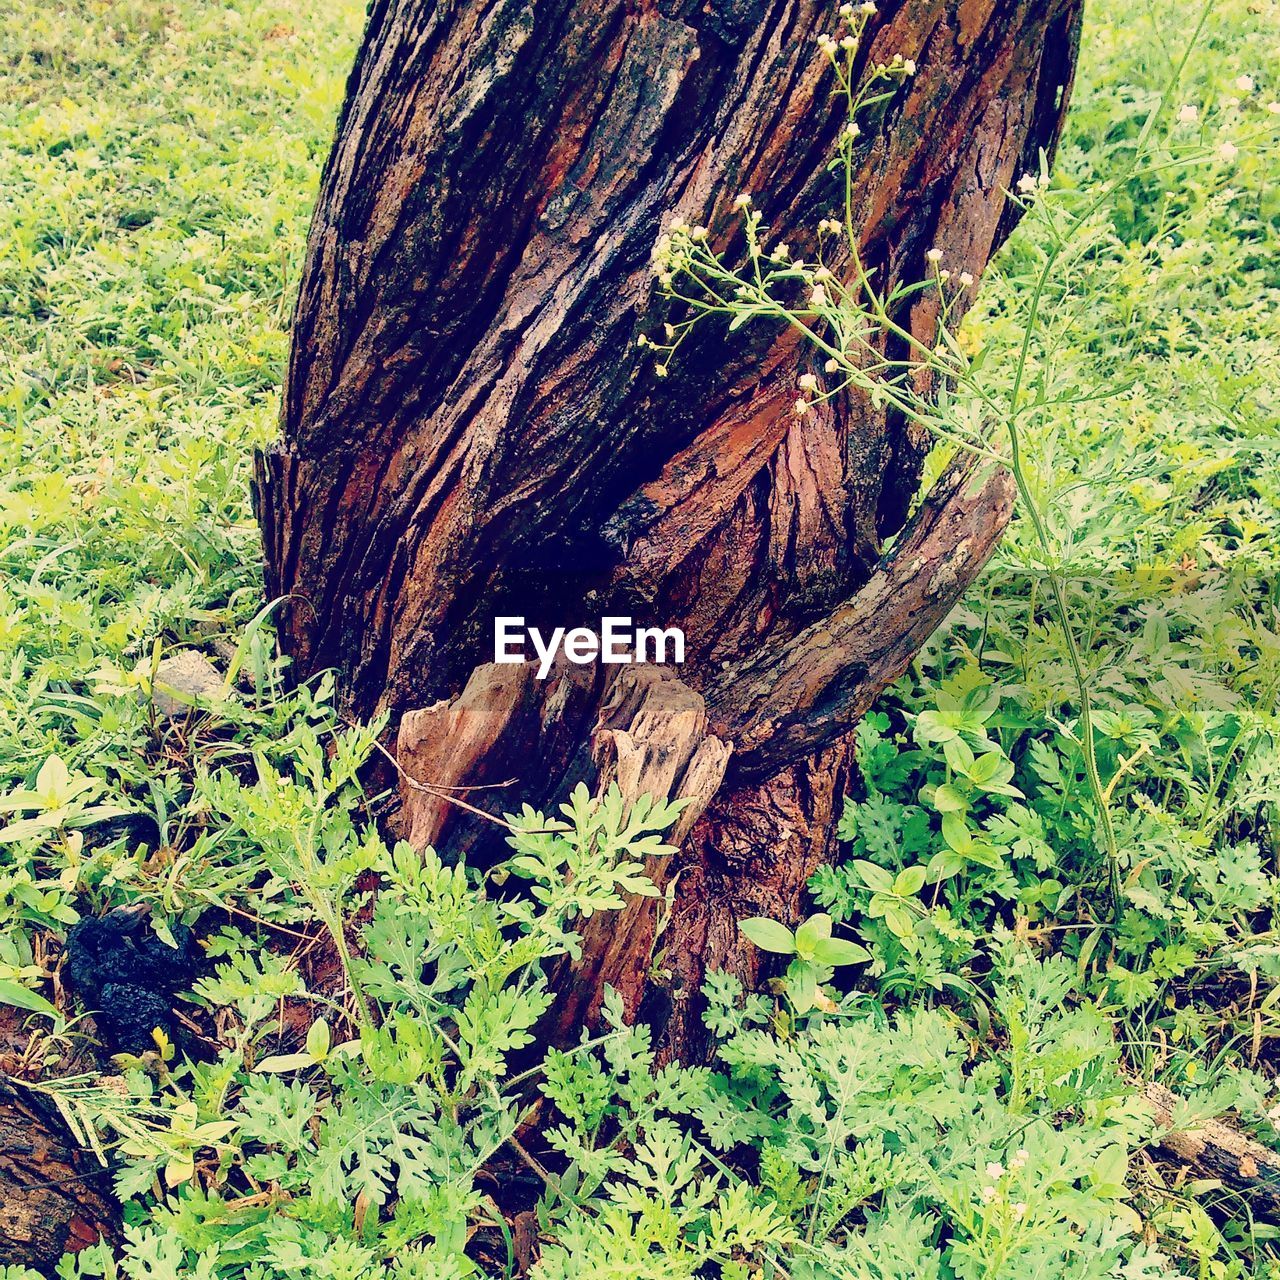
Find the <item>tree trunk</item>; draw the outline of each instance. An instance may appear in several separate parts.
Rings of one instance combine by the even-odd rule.
[[[702,328],[659,380],[636,340],[666,318],[651,290],[649,251],[672,217],[707,225],[718,246],[736,249],[729,200],[745,190],[797,253],[812,258],[815,223],[840,204],[827,162],[844,114],[814,37],[838,25],[834,6],[803,0],[375,0],[323,183],[297,306],[280,444],[259,461],[258,492],[271,596],[288,595],[281,635],[300,675],[337,666],[346,711],[359,717],[389,709],[398,727],[405,833],[444,849],[494,838],[446,795],[495,811],[555,801],[578,778],[696,799],[681,828],[681,855],[654,874],[676,890],[656,955],[657,908],[647,901],[589,932],[583,962],[562,1006],[566,1032],[592,1015],[607,981],[659,1026],[668,1052],[698,1054],[697,990],[706,967],[732,967],[752,980],[756,958],[735,927],[744,914],[796,918],[808,875],[830,855],[855,721],[943,618],[985,562],[1011,510],[1009,477],[991,467],[953,469],[903,529],[928,443],[898,417],[853,396],[799,419],[789,412],[804,354],[793,335],[762,325]],[[953,272],[979,274],[1016,217],[1003,192],[1058,139],[1074,64],[1079,0],[887,0],[872,20],[860,65],[910,57],[919,68],[863,139],[853,193],[863,255],[885,288],[927,275],[926,251],[936,246]],[[562,666],[541,682],[529,667],[493,666],[493,618],[518,614],[539,628],[593,626],[606,614],[685,631],[687,659],[681,668]],[[920,300],[898,319],[927,341],[935,308]],[[504,782],[502,791],[448,791]]]
[[[114,1239],[119,1233],[120,1209],[112,1194],[110,1172],[90,1153],[82,1149],[50,1101],[38,1092],[0,1075],[0,1265],[37,1267],[50,1275],[64,1252],[80,1250],[103,1239]]]

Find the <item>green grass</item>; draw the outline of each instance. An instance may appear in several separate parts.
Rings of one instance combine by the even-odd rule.
[[[6,75],[0,102],[0,319],[3,330],[3,515],[9,582],[0,614],[0,643],[54,678],[83,680],[99,661],[115,662],[161,635],[189,636],[193,627],[243,616],[259,576],[245,485],[250,450],[273,433],[291,294],[313,196],[361,14],[356,5],[157,6],[139,3],[58,6],[9,4],[0,32]]]
[[[1271,1142],[1280,1007],[1280,810],[1280,183],[1275,182],[1280,90],[1280,4],[1224,0],[1215,7],[1151,155],[1052,279],[1029,367],[1044,404],[1027,429],[1030,472],[1049,545],[1017,519],[986,576],[862,731],[861,777],[842,829],[857,860],[818,877],[817,898],[875,957],[864,997],[886,1008],[932,1004],[983,1026],[1008,923],[1026,950],[1059,957],[1078,984],[1054,1054],[1088,1039],[1090,1072],[1113,1040],[1131,1074],[1167,1080],[1212,1111],[1232,1105]],[[262,608],[259,545],[248,496],[251,451],[274,435],[288,318],[315,188],[363,14],[358,4],[11,3],[0,18],[0,624],[0,887],[0,1001],[57,998],[51,946],[80,915],[141,898],[171,925],[223,905],[251,932],[255,917],[296,924],[324,897],[289,874],[266,805],[254,830],[232,766],[322,762],[315,742],[334,728],[325,683],[285,696]],[[1098,188],[1126,154],[1188,40],[1196,15],[1166,0],[1145,7],[1097,2],[1088,13],[1081,76],[1055,179],[1056,200]],[[1267,1272],[1269,1239],[1219,1187],[1175,1195],[1137,1162],[1130,1171],[1143,1221],[1184,1271],[1212,1278]],[[1020,342],[1022,306],[1049,239],[1053,200],[1021,229],[987,279],[964,340],[1006,354]],[[1098,821],[1079,750],[1079,695],[1046,573],[1062,575],[1099,732],[1098,762],[1123,857],[1120,918],[1112,922]],[[220,706],[176,721],[158,716],[149,695],[157,661],[192,646],[237,669]],[[979,854],[938,894],[912,870],[949,855],[931,798],[939,786],[960,787]],[[51,1076],[84,1060],[61,996],[33,1056]],[[228,933],[213,948],[278,996],[295,991],[281,965]],[[958,768],[948,733],[1008,767],[1018,798]],[[160,846],[101,836],[101,819],[117,808],[154,817]],[[188,1091],[214,1120],[230,1086],[182,1077],[167,1105]],[[1071,1113],[1128,1135],[1111,1094]],[[335,846],[361,825],[345,811],[332,821]],[[327,884],[378,857],[362,846]],[[580,1221],[561,1238],[604,1248]],[[144,1161],[132,1192],[142,1203],[155,1168]],[[224,971],[214,989],[231,1006],[235,986]],[[939,1038],[925,1018],[910,1034]]]
[[[6,6],[0,36],[0,318],[0,789],[29,778],[51,752],[102,779],[117,802],[154,811],[185,795],[188,744],[166,741],[136,691],[162,650],[238,637],[261,603],[259,542],[247,494],[251,454],[275,429],[289,310],[315,189],[362,17],[357,5],[247,4],[238,6],[24,3]],[[65,921],[78,877],[41,856],[29,861],[10,844],[0,860],[0,894],[26,919]],[[30,961],[24,937],[7,931],[0,952],[12,966]],[[114,874],[113,854],[88,877]]]

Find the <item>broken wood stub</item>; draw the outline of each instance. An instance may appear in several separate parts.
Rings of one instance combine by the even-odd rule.
[[[1194,1127],[1176,1128],[1173,1121],[1181,1100],[1166,1086],[1150,1082],[1143,1087],[1142,1096],[1151,1106],[1162,1132],[1156,1141],[1171,1157],[1184,1165],[1198,1177],[1216,1180],[1242,1197],[1254,1217],[1280,1224],[1280,1154],[1264,1146],[1221,1119],[1212,1119]]]

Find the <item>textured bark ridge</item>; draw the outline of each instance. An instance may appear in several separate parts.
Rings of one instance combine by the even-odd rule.
[[[836,26],[835,6],[796,0],[375,0],[319,198],[296,316],[281,443],[261,460],[257,482],[271,595],[288,595],[282,633],[301,673],[337,666],[348,713],[389,709],[398,720],[406,830],[415,841],[474,846],[489,829],[444,795],[490,811],[551,802],[577,777],[696,798],[680,857],[657,873],[675,891],[662,937],[654,904],[642,903],[589,942],[567,1017],[588,1017],[606,980],[661,1025],[670,1052],[697,1052],[696,988],[708,964],[752,975],[756,959],[735,928],[743,914],[797,915],[806,878],[830,853],[853,723],[948,611],[984,563],[1010,511],[1010,485],[1001,471],[965,466],[945,477],[884,557],[881,550],[905,522],[927,444],[901,420],[853,397],[797,420],[789,411],[805,357],[794,337],[767,326],[703,327],[659,380],[636,339],[662,322],[647,263],[662,225],[678,215],[736,252],[730,198],[745,190],[798,254],[813,257],[812,228],[840,203],[827,162],[842,116],[814,36]],[[919,71],[866,127],[854,187],[864,257],[884,287],[926,275],[926,250],[938,247],[952,271],[978,275],[1015,218],[1003,192],[1056,143],[1070,87],[1080,17],[1078,0],[885,0],[869,31],[864,60],[914,59]],[[687,663],[662,675],[572,667],[539,682],[527,670],[492,666],[492,619],[514,613],[541,627],[593,625],[606,613],[685,630]],[[927,340],[937,317],[929,302],[898,318]]]
[[[64,1252],[79,1250],[119,1232],[120,1208],[112,1196],[110,1173],[76,1143],[52,1104],[40,1094],[0,1076],[0,1264],[38,1267],[51,1272]]]

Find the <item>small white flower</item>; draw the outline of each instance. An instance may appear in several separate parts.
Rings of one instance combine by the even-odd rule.
[[[825,361],[824,368],[827,373],[835,373],[839,371],[840,367],[840,363],[836,358],[832,357]]]
[[[1037,190],[1039,185],[1036,177],[1030,174],[1024,174],[1018,179],[1017,186],[1018,192],[1025,194],[1031,193]]]
[[[784,242],[777,245],[773,252],[772,256],[775,261],[784,262],[788,260],[790,256],[789,246]]]
[[[708,235],[708,228],[700,225],[692,228],[689,233],[690,239],[696,242],[701,242],[706,240]]]
[[[1000,1179],[1005,1174],[1005,1168],[1000,1162],[989,1162],[985,1168],[985,1176],[993,1181]]]
[[[963,271],[958,278],[962,287],[969,288],[974,282],[974,277],[967,271]]]
[[[942,260],[942,251],[935,247],[928,250],[925,255],[926,260],[931,264],[936,266]]]
[[[847,18],[853,14],[853,5],[850,3],[842,3],[839,8],[839,15]]]
[[[984,1203],[990,1204],[996,1197],[997,1193],[994,1187],[989,1185],[981,1187],[980,1192],[981,1198]]]
[[[858,125],[854,122],[850,121],[845,126],[842,133],[843,138],[847,141],[851,142],[857,139],[861,135],[861,131]]]
[[[814,280],[820,284],[828,282],[832,280],[832,274],[829,269],[824,266],[820,266],[814,273]]]
[[[941,269],[938,274],[938,277],[941,282],[945,283],[949,280],[951,275],[950,271],[946,269]]]
[[[1017,1151],[1010,1161],[1010,1167],[1015,1170],[1021,1170],[1027,1163],[1029,1159],[1029,1152],[1024,1148]]]
[[[1183,105],[1179,110],[1177,116],[1177,121],[1181,124],[1193,124],[1198,120],[1199,114],[1197,106],[1189,103]]]
[[[660,364],[656,366],[654,371],[657,377],[664,378],[668,376],[668,367],[664,364]]]
[[[667,339],[670,340],[675,337],[675,330],[673,325],[669,323],[664,323],[664,333]]]
[[[828,296],[824,286],[818,283],[811,292],[809,301],[811,307],[816,308],[822,307],[828,305]]]
[[[644,334],[640,334],[637,339],[637,345],[643,349],[653,345],[648,336]]]
[[[905,59],[902,64],[902,70],[908,77],[916,74],[917,66],[914,60],[910,59]]]
[[[836,43],[832,37],[827,33],[821,33],[816,38],[816,42],[823,53],[828,54],[832,53],[836,47]]]
[[[1230,141],[1225,141],[1218,147],[1218,155],[1224,160],[1228,162],[1234,161],[1239,156],[1239,149],[1235,144]]]
[[[810,373],[806,373],[798,379],[798,385],[801,390],[810,393],[817,391],[818,383],[816,376]]]
[[[820,221],[818,225],[819,234],[839,234],[842,230],[842,224],[837,220],[833,218],[827,218]]]
[[[670,230],[673,235],[680,235],[685,233],[689,230],[688,225],[683,218],[677,218],[671,223]]]
[[[867,17],[876,14],[876,5],[869,0],[864,0],[864,3],[859,5],[859,12]]]
[[[1267,105],[1266,111],[1274,115],[1280,115],[1280,101],[1273,101]]]
[[[1022,1202],[1018,1202],[1011,1206],[1015,1219],[1022,1220],[1025,1216],[1027,1212],[1027,1205]]]
[[[843,36],[839,42],[842,50],[850,51],[856,48],[857,42],[854,37],[850,35]]]
[[[740,193],[735,198],[733,202],[733,208],[740,211],[748,209],[752,202],[752,197],[747,193]]]
[[[1255,82],[1251,76],[1246,74],[1238,77],[1234,82],[1234,86],[1241,94],[1249,94],[1253,92],[1255,88]]]
[[[805,399],[801,398],[796,400],[793,406],[793,411],[796,417],[804,417],[809,411],[811,406]]]

